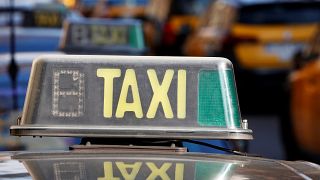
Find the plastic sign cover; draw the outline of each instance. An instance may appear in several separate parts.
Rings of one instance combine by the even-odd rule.
[[[163,57],[137,56],[84,56],[58,55],[56,56],[43,56],[34,61],[22,118],[17,126],[11,126],[11,133],[15,135],[64,136],[104,137],[185,138],[236,139],[252,139],[251,130],[242,128],[241,119],[233,73],[232,65],[229,60],[222,58]]]
[[[132,20],[126,19],[122,20],[100,19],[86,19],[82,20],[75,20],[66,22],[64,28],[65,33],[61,43],[61,49],[67,53],[102,54],[120,54],[125,55],[130,54],[140,55],[144,53],[145,49],[143,33],[141,23],[139,20]]]

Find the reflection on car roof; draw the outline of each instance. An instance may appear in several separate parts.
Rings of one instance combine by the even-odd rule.
[[[231,178],[240,179],[246,178],[253,179],[259,179],[269,177],[277,178],[281,176],[283,178],[302,178],[306,179],[319,177],[319,166],[303,162],[288,162],[261,158],[245,157],[239,156],[196,153],[180,153],[138,152],[128,152],[124,151],[114,152],[110,151],[90,152],[69,152],[62,151],[58,152],[50,152],[32,153],[16,152],[6,156],[5,160],[0,162],[0,166],[6,165],[15,166],[15,168],[11,168],[7,173],[0,174],[0,177],[24,177],[24,179],[28,177],[27,170],[36,178],[43,179],[63,179],[76,176],[80,179],[92,179],[112,177],[117,178],[127,177],[129,176],[133,179],[145,179],[149,177],[157,178],[158,177],[165,177],[173,179],[233,179]],[[303,170],[308,167],[308,172]],[[130,171],[135,173],[129,173]]]

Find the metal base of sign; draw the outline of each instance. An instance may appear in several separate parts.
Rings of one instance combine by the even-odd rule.
[[[216,128],[190,128],[188,129],[184,128],[176,129],[178,128],[160,127],[119,127],[115,127],[107,126],[109,127],[85,126],[87,127],[81,126],[76,127],[72,126],[33,126],[22,125],[18,126],[11,126],[10,131],[11,135],[20,136],[48,136],[71,137],[90,137],[113,138],[123,138],[127,137],[134,138],[149,138],[172,139],[225,139],[248,140],[252,140],[252,130],[248,129],[238,129]]]

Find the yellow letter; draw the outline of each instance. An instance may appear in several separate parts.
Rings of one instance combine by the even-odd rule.
[[[186,116],[186,70],[178,70],[178,74],[177,91],[177,118],[182,119],[184,119]]]
[[[104,173],[105,177],[98,177],[98,180],[120,180],[120,178],[118,177],[114,177],[113,175],[113,171],[112,162],[104,162]]]
[[[153,180],[157,178],[159,176],[160,176],[162,180],[170,180],[170,179],[166,172],[171,166],[173,164],[169,163],[165,163],[159,168],[157,168],[155,164],[151,162],[147,162],[146,164],[149,168],[151,170],[151,174],[148,176],[147,180]]]
[[[123,162],[116,162],[116,164],[124,179],[127,180],[134,180],[136,177],[139,171],[142,164],[141,162],[137,162],[133,164],[129,165],[131,164],[126,164]],[[130,174],[128,173],[127,168],[131,168],[132,169]]]
[[[104,117],[109,118],[113,117],[112,116],[113,95],[113,79],[117,77],[120,77],[121,73],[121,70],[119,69],[97,69],[97,76],[100,77],[104,78],[104,108],[103,113]]]
[[[159,83],[156,73],[154,69],[148,69],[147,72],[152,89],[154,94],[149,107],[147,114],[147,118],[154,118],[159,105],[159,103],[161,103],[163,108],[164,113],[166,118],[173,118],[173,114],[170,102],[167,94],[170,87],[174,72],[173,70],[166,70],[161,86]]]
[[[175,175],[175,180],[183,180],[184,178],[184,164],[182,163],[178,163],[176,164]]]
[[[135,71],[132,69],[127,69],[125,75],[123,82],[122,88],[120,94],[119,100],[116,113],[116,117],[119,118],[123,118],[126,111],[131,111],[135,112],[135,116],[138,118],[142,118],[143,116],[142,108],[139,93],[138,88]],[[127,103],[127,98],[129,87],[131,87],[133,102],[131,103]]]

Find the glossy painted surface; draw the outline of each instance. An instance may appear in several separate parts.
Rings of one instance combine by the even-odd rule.
[[[175,179],[179,180],[186,179],[240,179],[318,179],[320,176],[320,168],[318,165],[306,162],[292,162],[258,158],[227,155],[185,153],[129,152],[122,151],[115,153],[111,151],[107,152],[52,152],[30,153],[19,152],[11,153],[3,153],[0,157],[0,178],[27,179],[64,179],[76,178],[79,179],[110,179],[114,178],[149,179],[161,178],[166,179]]]

